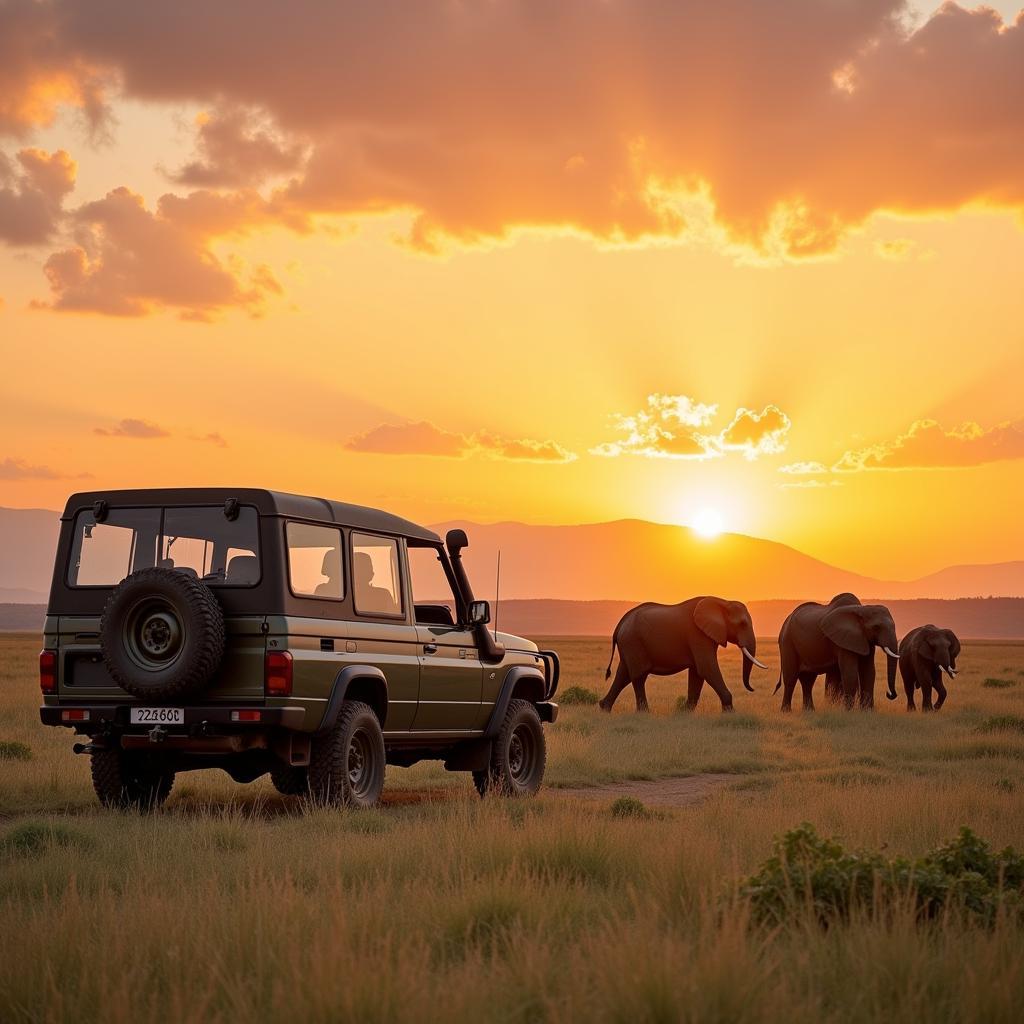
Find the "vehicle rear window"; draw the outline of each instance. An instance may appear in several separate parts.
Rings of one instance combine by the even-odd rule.
[[[342,534],[341,529],[291,521],[286,524],[290,587],[294,595],[339,600],[344,596],[344,583],[342,565]]]
[[[260,579],[258,548],[258,516],[254,508],[240,507],[236,519],[227,519],[221,506],[211,507],[128,508],[110,510],[102,522],[97,523],[93,511],[82,511],[76,517],[67,580],[72,587],[113,586],[136,570],[158,566],[190,574],[213,586],[254,586]]]

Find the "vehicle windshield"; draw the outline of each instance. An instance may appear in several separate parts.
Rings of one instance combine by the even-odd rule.
[[[258,548],[258,518],[255,508],[239,507],[235,519],[228,519],[222,507],[111,508],[101,523],[96,521],[93,511],[81,511],[76,518],[67,579],[72,587],[113,586],[135,571],[156,566],[187,573],[211,585],[254,586],[260,579]]]

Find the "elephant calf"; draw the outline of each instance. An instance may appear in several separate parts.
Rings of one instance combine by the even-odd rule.
[[[899,666],[907,699],[907,711],[915,711],[914,692],[918,686],[921,690],[922,709],[927,712],[933,710],[932,689],[936,689],[937,699],[933,709],[938,711],[946,701],[947,692],[941,676],[943,671],[952,679],[957,676],[956,660],[960,653],[961,645],[956,635],[950,629],[941,629],[930,624],[914,628],[904,637],[899,649]]]
[[[633,608],[622,617],[613,634],[611,655],[605,678],[610,678],[616,647],[619,653],[619,665],[609,691],[600,702],[600,709],[610,712],[620,692],[629,684],[633,685],[637,711],[648,711],[645,687],[648,675],[672,675],[688,669],[687,708],[695,708],[705,681],[719,696],[723,711],[733,710],[732,696],[724,681],[718,663],[717,648],[731,642],[742,650],[744,657],[742,679],[745,689],[752,691],[749,681],[751,664],[766,668],[756,657],[756,642],[750,614],[743,603],[705,595],[672,606],[649,602]]]

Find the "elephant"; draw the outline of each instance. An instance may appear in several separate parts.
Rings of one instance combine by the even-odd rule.
[[[808,601],[794,609],[783,623],[779,638],[781,661],[780,678],[774,692],[784,686],[782,711],[790,712],[793,692],[798,680],[802,685],[804,710],[814,711],[812,691],[817,675],[826,674],[826,693],[832,700],[844,702],[847,708],[852,708],[857,697],[862,708],[873,708],[875,675],[874,656],[875,647],[880,646],[888,657],[888,699],[896,700],[895,681],[898,658],[898,644],[894,622],[887,608],[881,605],[863,605],[854,594],[844,593],[835,596],[827,605]]]
[[[749,611],[743,603],[712,596],[701,596],[676,604],[644,603],[625,613],[613,632],[611,654],[605,678],[611,678],[611,667],[618,647],[619,664],[609,691],[598,704],[603,711],[610,712],[619,694],[629,684],[633,685],[637,712],[649,711],[645,689],[647,675],[672,675],[688,669],[688,691],[686,707],[691,710],[696,707],[704,682],[708,683],[720,698],[723,712],[733,710],[732,696],[724,681],[718,663],[717,648],[731,642],[742,650],[744,657],[742,679],[745,689],[754,692],[749,682],[751,666],[767,667],[756,659],[756,640]]]
[[[945,702],[947,692],[942,680],[943,671],[953,680],[957,675],[956,660],[962,650],[959,640],[952,630],[939,628],[929,624],[912,629],[902,640],[899,650],[899,666],[907,699],[907,711],[915,711],[914,692],[916,687],[920,687],[922,708],[925,712],[932,711],[932,688],[936,689],[938,697],[933,710],[939,710]]]

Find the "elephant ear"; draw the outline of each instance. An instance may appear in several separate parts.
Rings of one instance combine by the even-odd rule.
[[[707,597],[700,600],[695,607],[693,615],[694,621],[698,628],[719,646],[726,647],[727,639],[727,626],[724,607],[719,599]]]
[[[961,646],[958,638],[952,630],[946,629],[942,631],[948,638],[950,645],[951,655],[954,660],[961,654]]]
[[[822,617],[821,626],[824,634],[838,646],[861,656],[867,655],[871,650],[859,606],[847,606],[837,608]]]

